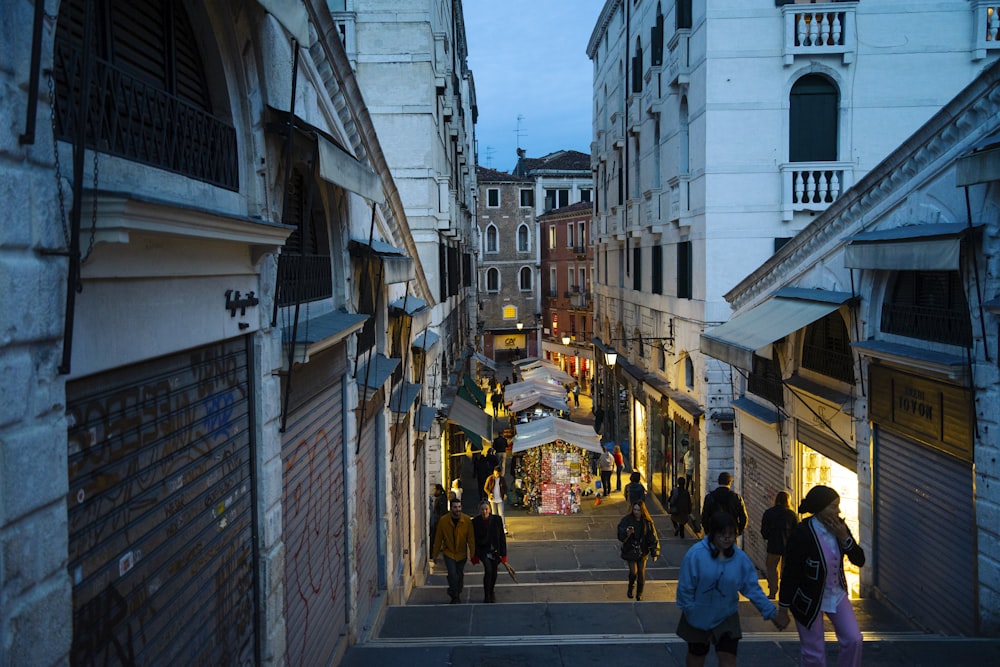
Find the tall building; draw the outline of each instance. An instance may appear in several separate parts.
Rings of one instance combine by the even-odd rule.
[[[605,412],[622,416],[616,432],[635,464],[658,494],[666,492],[685,451],[694,449],[694,490],[697,505],[722,471],[734,471],[737,491],[746,486],[732,434],[737,381],[730,365],[701,353],[700,334],[730,319],[725,293],[827,209],[996,57],[988,3],[956,0],[928,4],[901,1],[816,3],[763,0],[721,0],[709,3],[607,0],[586,49],[594,65],[595,274],[594,305],[598,375],[606,378]]]
[[[479,240],[474,220],[476,191],[474,126],[477,114],[474,79],[467,65],[467,48],[461,0],[339,0],[334,12],[372,122],[382,144],[387,168],[392,172],[396,189],[391,195],[403,208],[413,240],[412,252],[426,271],[428,320],[422,327],[428,332],[415,349],[426,369],[421,390],[423,404],[436,410],[426,412],[428,435],[422,437],[420,448],[426,455],[427,475],[417,474],[411,487],[414,498],[425,498],[429,484],[448,482],[452,460],[448,454],[450,434],[462,437],[454,419],[450,427],[432,417],[438,413],[448,415],[458,387],[467,373],[476,330],[475,254]]]
[[[399,108],[429,108],[426,130],[440,141],[427,195],[414,203],[404,194],[414,172],[389,160],[398,137],[384,141],[365,100],[380,88],[362,89],[353,42],[358,38],[344,4],[318,1],[183,3],[161,0],[114,4],[64,0],[50,22],[41,3],[0,4],[0,19],[16,38],[0,40],[4,116],[13,119],[0,134],[3,207],[22,212],[0,232],[0,269],[5,288],[0,344],[5,380],[0,422],[1,647],[3,662],[14,664],[333,664],[370,629],[386,603],[405,598],[427,565],[427,468],[441,468],[431,450],[441,431],[442,388],[470,338],[463,300],[471,290],[471,228],[474,179],[458,162],[471,146],[474,91],[464,60],[460,2],[440,2],[414,21],[449,63],[416,72],[394,93]],[[432,102],[454,104],[449,124]]]
[[[833,487],[841,496],[840,510],[868,556],[864,568],[847,567],[850,590],[879,598],[922,627],[944,634],[1000,634],[998,564],[996,508],[1000,502],[995,431],[1000,410],[1000,368],[997,363],[1000,284],[995,271],[999,228],[997,184],[1000,179],[1000,63],[994,63],[777,252],[725,294],[736,310],[731,320],[702,334],[702,350],[734,368],[737,468],[742,471],[744,496],[752,523],[770,503],[769,494],[786,484],[800,494],[818,483]],[[760,565],[765,547],[755,531],[746,531],[743,546]]]

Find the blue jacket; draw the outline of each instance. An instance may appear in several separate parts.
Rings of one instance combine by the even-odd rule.
[[[691,626],[699,629],[708,630],[716,627],[738,610],[739,592],[746,596],[761,613],[765,620],[769,620],[777,613],[777,609],[760,588],[757,571],[747,555],[739,547],[735,547],[733,556],[712,558],[707,535],[689,549],[682,562],[677,588],[676,601]]]

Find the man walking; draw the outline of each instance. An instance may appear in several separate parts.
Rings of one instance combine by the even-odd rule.
[[[721,472],[718,478],[718,487],[706,495],[702,508],[701,520],[702,526],[708,526],[713,514],[720,511],[728,512],[735,520],[737,528],[737,535],[741,535],[746,527],[748,518],[744,502],[741,496],[730,488],[733,481],[732,475],[727,472]]]
[[[461,500],[453,499],[450,503],[450,513],[438,521],[432,554],[432,559],[442,552],[447,571],[448,591],[452,604],[459,603],[464,585],[464,569],[468,556],[475,553],[474,533],[471,518],[463,513]]]

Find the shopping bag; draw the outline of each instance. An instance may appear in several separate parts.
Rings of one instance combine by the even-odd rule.
[[[504,566],[511,578],[515,583],[519,583],[517,579],[516,572],[513,567],[509,564],[505,562],[501,561],[502,565]]]

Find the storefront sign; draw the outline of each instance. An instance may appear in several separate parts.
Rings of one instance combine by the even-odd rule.
[[[917,439],[945,452],[969,461],[973,460],[973,428],[972,395],[970,390],[897,371],[878,365],[872,365],[870,369],[870,395],[869,410],[872,421],[901,433]]]

